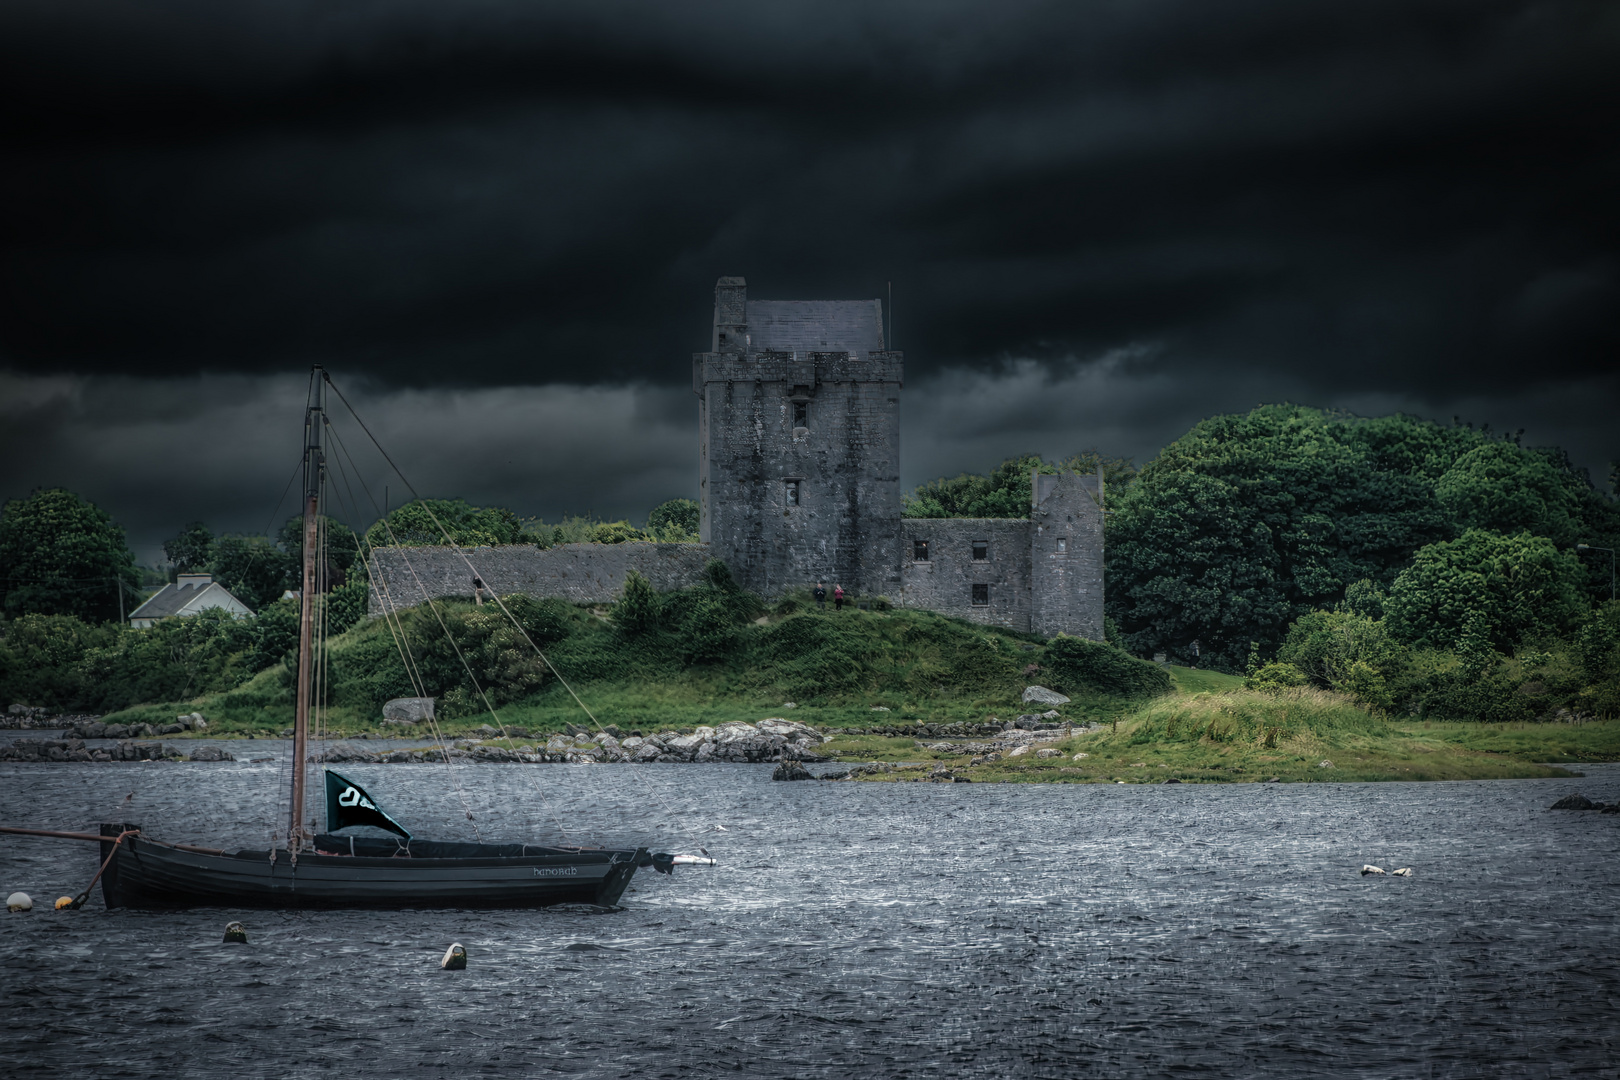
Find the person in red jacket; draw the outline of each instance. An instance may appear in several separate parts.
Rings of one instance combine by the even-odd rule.
[[[834,598],[835,610],[841,610],[845,599],[845,594],[841,584],[835,584],[833,595]]]

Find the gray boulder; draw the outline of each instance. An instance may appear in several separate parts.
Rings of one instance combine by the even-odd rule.
[[[206,746],[195,749],[188,758],[194,762],[212,762],[235,761],[234,756],[220,748],[211,746]]]
[[[1579,793],[1564,797],[1553,804],[1549,809],[1558,810],[1588,810],[1596,808],[1595,804]]]
[[[383,707],[383,717],[385,721],[397,724],[414,724],[433,720],[435,699],[431,697],[405,697],[388,700]]]
[[[814,775],[797,762],[791,761],[784,761],[776,766],[772,774],[772,781],[788,781],[811,780],[815,779]]]
[[[1026,703],[1033,703],[1045,705],[1059,705],[1069,703],[1071,698],[1045,687],[1037,685],[1033,685],[1026,688],[1022,696],[1022,701]]]

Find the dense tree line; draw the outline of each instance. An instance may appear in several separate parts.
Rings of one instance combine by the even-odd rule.
[[[1515,440],[1461,425],[1445,426],[1401,415],[1368,419],[1294,406],[1269,406],[1203,421],[1142,468],[1136,482],[1111,501],[1107,528],[1108,608],[1131,651],[1192,661],[1194,641],[1204,663],[1241,671],[1253,641],[1273,650],[1300,616],[1341,603],[1351,585],[1366,580],[1389,595],[1390,630],[1407,643],[1452,648],[1470,617],[1477,616],[1498,648],[1539,636],[1569,634],[1609,589],[1608,566],[1581,558],[1573,543],[1620,547],[1620,507],[1556,450],[1523,447]]]

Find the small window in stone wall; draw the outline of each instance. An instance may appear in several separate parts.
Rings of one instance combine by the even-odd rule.
[[[1067,553],[1067,539],[1064,537],[1058,537],[1056,540],[1056,554],[1063,555]]]
[[[972,605],[977,606],[987,606],[989,603],[989,588],[988,584],[972,584]]]
[[[976,541],[972,543],[972,557],[974,561],[988,561],[989,557],[989,546],[987,541]]]
[[[928,540],[914,540],[914,560],[920,562],[929,560],[928,544]]]
[[[807,423],[808,403],[801,401],[795,401],[793,404],[793,427],[806,427]]]
[[[796,506],[800,505],[800,481],[796,480],[790,480],[785,482],[786,494],[786,504],[789,506]]]

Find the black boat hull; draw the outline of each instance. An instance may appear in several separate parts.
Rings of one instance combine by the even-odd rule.
[[[118,846],[100,881],[106,908],[168,909],[204,907],[274,909],[534,908],[569,903],[614,907],[646,855],[644,849],[599,850],[494,858],[373,858],[303,853],[294,865],[284,851],[272,862],[267,851],[211,855],[130,837]],[[103,859],[113,845],[103,843]]]

